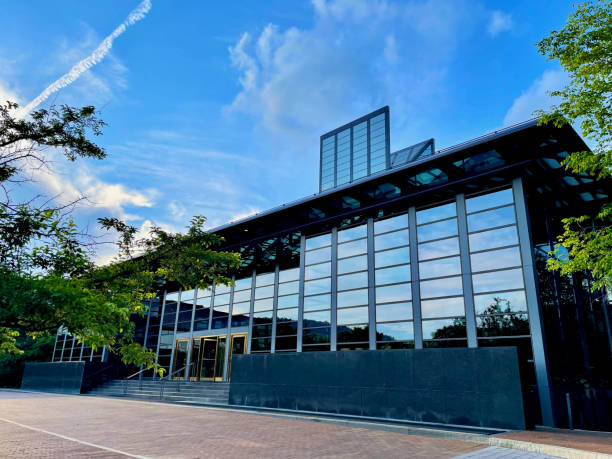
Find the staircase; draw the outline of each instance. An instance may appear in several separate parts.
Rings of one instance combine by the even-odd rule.
[[[109,396],[174,403],[209,405],[228,405],[229,393],[229,382],[200,382],[169,380],[160,381],[156,380],[113,380],[103,385],[99,386],[87,393],[90,395]]]

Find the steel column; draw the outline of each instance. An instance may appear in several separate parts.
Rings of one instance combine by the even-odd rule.
[[[458,225],[458,234],[460,250],[460,256],[462,279],[463,292],[466,320],[468,347],[473,348],[477,347],[477,336],[473,289],[471,274],[471,265],[470,260],[466,210],[465,201],[465,195],[462,193],[456,196],[456,202]]]
[[[408,212],[409,228],[410,261],[411,273],[411,281],[413,317],[415,349],[423,349],[423,344],[422,325],[421,316],[419,277],[418,260],[418,247],[417,232],[416,211],[416,207],[410,207]]]

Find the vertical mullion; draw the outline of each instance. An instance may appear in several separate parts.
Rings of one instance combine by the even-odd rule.
[[[226,343],[226,347],[224,357],[222,380],[227,382],[227,371],[229,362],[230,344],[231,323],[233,304],[235,288],[235,276],[232,276],[232,280],[234,281],[234,285],[231,286],[230,291],[230,296],[228,310],[227,322]]]
[[[152,303],[153,299],[150,299],[148,303],[147,317],[146,319],[145,332],[144,336],[143,347],[147,347],[148,332],[150,320],[150,316]],[[143,364],[141,364],[139,368],[140,373],[139,376],[139,380],[142,380],[143,376],[142,369],[143,371]]]
[[[418,259],[418,249],[417,230],[416,211],[416,207],[410,207],[408,212],[409,224],[409,237],[410,255],[411,277],[412,302],[413,310],[413,321],[414,331],[415,349],[423,349],[423,341],[421,313],[420,294]]]
[[[193,302],[192,312],[190,324],[190,329],[187,348],[187,353],[185,375],[185,380],[189,380],[190,375],[191,371],[190,372],[191,364],[191,355],[193,335],[195,313],[197,306],[197,301],[198,289],[197,285],[194,289],[194,293]]]
[[[216,289],[216,285],[213,284],[211,287],[211,292],[209,308],[209,313],[208,330],[212,330],[213,318],[214,298]]]
[[[252,274],[251,286],[250,307],[249,322],[247,340],[247,354],[251,354],[251,345],[253,324],[254,308],[255,289],[256,279],[256,271],[257,270],[253,269]]]
[[[458,223],[458,232],[460,251],[460,258],[464,301],[466,320],[468,347],[473,348],[477,347],[477,336],[474,301],[469,248],[466,209],[465,202],[465,195],[462,193],[456,196],[456,203]]]
[[[333,227],[331,234],[331,319],[330,342],[330,351],[337,351],[337,253],[338,253],[337,249],[338,243],[337,227]]]
[[[368,177],[371,173],[371,158],[370,137],[370,119],[367,120],[366,132],[366,136],[367,158],[367,175]]]
[[[59,330],[62,328],[58,328],[57,332],[56,333],[56,337],[55,339],[53,352],[51,361],[52,363],[55,359],[55,354],[57,346],[58,338],[59,334]]]
[[[304,295],[305,267],[305,241],[306,239],[303,233],[300,238],[300,253],[299,276],[298,306],[298,318],[297,343],[296,352],[302,352],[303,326]]]
[[[169,375],[169,379],[173,379],[173,366],[176,349],[176,336],[178,319],[180,310],[182,294],[182,288],[179,288],[177,304],[175,315],[174,328],[173,332],[171,354],[168,373]]]
[[[159,351],[160,346],[160,342],[162,334],[162,330],[164,319],[165,308],[167,292],[168,291],[164,290],[160,318],[160,322],[158,332],[158,340],[156,348],[156,353],[155,362],[157,365],[158,361]],[[156,375],[155,371],[152,378],[155,379],[155,373]]]
[[[81,361],[83,356],[84,346],[84,342],[82,342],[81,345],[81,347],[79,355],[79,361]]]
[[[279,264],[276,262],[274,275],[273,294],[273,312],[272,322],[271,345],[270,352],[275,353],[276,332],[277,318],[278,291],[279,285]]]
[[[337,155],[337,135],[333,135],[334,141],[334,187],[338,187],[337,174],[337,164],[338,160]]]
[[[64,361],[65,346],[66,338],[66,334],[64,333],[63,326],[62,328],[62,332],[64,336],[64,339],[62,343],[62,352],[60,357],[60,361]]]
[[[350,127],[350,132],[349,137],[350,135],[349,144],[350,151],[349,154],[350,162],[349,169],[350,173],[349,180],[351,183],[354,179],[354,171],[353,173],[354,166],[353,149],[354,151],[353,144],[353,126]]]
[[[554,421],[550,388],[550,378],[548,370],[542,324],[542,320],[537,287],[535,266],[533,256],[531,238],[526,202],[521,177],[512,180],[512,187],[515,206],[524,280],[534,361],[543,425],[554,426]]]
[[[374,250],[374,221],[372,217],[367,220],[367,258],[368,280],[368,304],[369,326],[369,350],[376,350],[376,323],[375,278],[374,263],[375,259]]]

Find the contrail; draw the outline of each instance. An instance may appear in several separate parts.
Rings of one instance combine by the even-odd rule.
[[[143,0],[128,16],[124,22],[102,41],[92,54],[82,60],[72,67],[70,71],[51,84],[39,95],[21,110],[21,115],[24,116],[38,106],[52,94],[67,86],[76,80],[87,70],[101,61],[108,53],[112,47],[114,40],[123,33],[127,28],[145,17],[152,7],[151,0]]]

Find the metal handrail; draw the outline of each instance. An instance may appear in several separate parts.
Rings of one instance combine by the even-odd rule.
[[[190,367],[194,362],[192,362],[177,370],[175,371],[162,378],[159,379],[160,387],[160,401],[163,397],[164,383],[164,381],[168,380],[169,381],[172,376]],[[180,392],[180,385],[181,379],[177,379],[177,391]]]
[[[146,368],[143,368],[139,371],[125,378],[124,379],[124,394],[127,394],[128,385],[128,381],[135,376],[139,375],[150,368]],[[139,389],[142,389],[142,379],[140,379]]]

